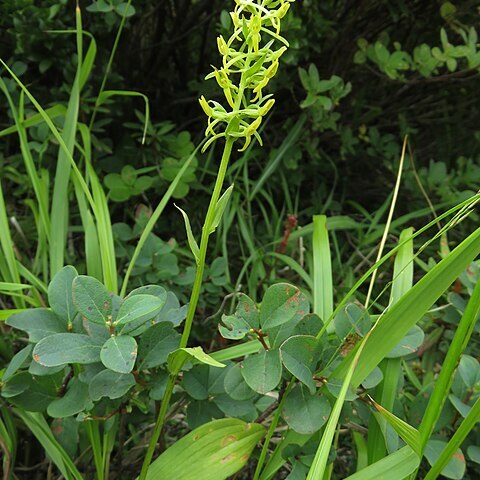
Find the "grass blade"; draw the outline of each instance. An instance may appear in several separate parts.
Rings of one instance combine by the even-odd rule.
[[[324,322],[333,314],[333,291],[332,272],[330,248],[327,226],[327,217],[324,215],[315,215],[313,218],[313,237],[312,241],[313,257],[313,287],[314,311]]]
[[[465,418],[455,432],[455,433],[442,452],[440,456],[427,474],[424,480],[433,480],[437,478],[461,445],[467,436],[480,419],[480,397],[475,403]]]
[[[455,332],[454,338],[451,343],[444,361],[426,410],[423,416],[422,422],[419,428],[422,440],[422,447],[424,448],[434,429],[449,393],[460,357],[467,346],[480,313],[480,282],[478,282],[473,291],[464,313]]]
[[[413,242],[412,237],[414,229],[410,228],[403,231],[400,236],[399,243],[401,246],[396,256],[394,265],[393,280],[390,299],[391,304],[397,303],[409,290],[412,286],[413,282]],[[380,365],[383,375],[383,380],[375,390],[374,396],[387,411],[393,411],[394,402],[397,394],[398,380],[400,374],[401,364],[400,358],[384,359]],[[372,464],[384,457],[387,453],[386,442],[386,437],[387,425],[385,419],[375,415],[375,420],[369,423],[368,436],[368,445],[369,463]]]
[[[381,460],[358,472],[346,478],[345,480],[400,480],[405,478],[412,473],[413,473],[418,466],[420,461],[417,455],[408,445],[389,455]]]
[[[69,456],[57,441],[53,435],[45,419],[40,413],[28,412],[18,409],[14,409],[14,413],[21,419],[37,439],[45,450],[49,457],[67,480],[83,480],[82,476]]]
[[[352,378],[352,383],[354,387],[358,386],[378,364],[422,317],[441,295],[454,281],[466,267],[480,252],[480,228],[474,232],[434,267],[405,295],[386,312],[378,326],[369,337],[364,351],[358,362],[358,365]],[[351,356],[343,361],[334,373],[334,377],[342,377],[346,376],[351,360]]]
[[[53,277],[64,265],[64,258],[68,226],[68,209],[69,205],[68,194],[70,180],[71,164],[68,158],[73,155],[77,130],[77,126],[80,103],[80,80],[82,69],[82,27],[80,10],[77,6],[76,13],[76,29],[77,51],[78,61],[76,74],[67,108],[62,136],[62,138],[68,150],[59,149],[52,197],[51,214],[50,241],[50,275]]]

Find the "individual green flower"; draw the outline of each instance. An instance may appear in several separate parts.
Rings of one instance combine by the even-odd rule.
[[[222,57],[222,68],[215,68],[206,78],[215,78],[218,84],[223,91],[228,107],[226,108],[216,101],[208,100],[203,96],[199,99],[200,105],[208,117],[206,136],[210,137],[204,147],[204,151],[217,139],[228,135],[233,138],[244,138],[245,142],[240,151],[244,151],[249,145],[254,135],[261,144],[261,139],[258,130],[264,117],[272,107],[274,102],[270,95],[264,95],[264,90],[279,68],[279,59],[288,47],[288,42],[280,35],[281,27],[281,20],[286,14],[293,0],[235,0],[235,9],[230,13],[235,31],[227,41],[221,35],[217,39],[218,49]],[[277,43],[284,44],[275,49]]]

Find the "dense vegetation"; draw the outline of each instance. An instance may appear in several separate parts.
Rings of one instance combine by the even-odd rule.
[[[477,92],[480,63],[477,2],[261,0],[179,0],[153,1],[93,0],[71,1],[0,0],[0,406],[0,433],[4,478],[151,478],[337,479],[408,478],[476,479],[479,475],[480,357],[477,320],[480,308],[480,232],[477,205],[480,180],[480,115]]]

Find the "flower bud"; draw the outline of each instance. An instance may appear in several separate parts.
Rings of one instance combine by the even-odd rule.
[[[208,117],[212,117],[213,115],[213,111],[208,102],[203,95],[202,95],[199,100],[200,105],[205,113]]]
[[[270,79],[274,77],[278,70],[279,64],[278,60],[275,60],[267,69],[265,73],[266,77]]]
[[[255,34],[259,34],[262,24],[261,16],[257,14],[258,15],[252,15],[252,16],[249,23],[250,31]]]
[[[235,28],[236,29],[237,29],[241,26],[239,18],[236,12],[234,11],[232,12],[230,12],[230,14],[233,24]]]
[[[217,41],[218,49],[221,55],[226,56],[228,55],[229,51],[229,49],[226,42],[223,37],[223,36],[220,35],[217,39]]]
[[[281,19],[285,16],[288,11],[290,7],[290,3],[284,3],[277,11],[277,18]]]
[[[244,132],[244,135],[248,137],[249,136],[253,135],[259,127],[262,121],[262,117],[260,116],[259,116],[247,127],[246,128]]]
[[[261,117],[265,116],[270,110],[273,106],[275,102],[275,100],[274,99],[270,99],[260,108],[259,113]]]

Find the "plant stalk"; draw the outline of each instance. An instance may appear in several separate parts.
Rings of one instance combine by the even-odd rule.
[[[295,383],[293,378],[292,378],[281,398],[276,410],[265,439],[255,471],[253,480],[259,480],[265,461],[268,452],[268,448],[272,437],[278,424],[285,401],[288,395],[292,389]]]
[[[215,218],[216,207],[220,196],[232,150],[235,139],[227,135],[223,153],[214,188],[203,227],[197,262],[197,268],[190,301],[184,328],[180,343],[180,349],[187,346],[196,309],[200,295],[204,272],[207,249],[212,226]],[[170,401],[176,381],[176,375],[170,375],[162,401],[160,409],[144,460],[139,478],[139,480],[145,480],[149,466],[152,460],[156,445],[162,431]]]

